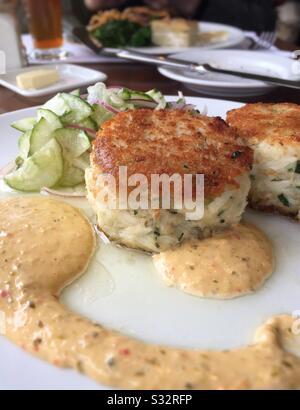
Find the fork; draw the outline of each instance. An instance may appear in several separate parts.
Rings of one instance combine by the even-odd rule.
[[[274,45],[276,38],[276,32],[274,31],[264,31],[260,33],[260,35],[249,33],[247,34],[247,38],[250,39],[251,43],[252,43],[249,48],[252,50],[267,50],[271,49]]]

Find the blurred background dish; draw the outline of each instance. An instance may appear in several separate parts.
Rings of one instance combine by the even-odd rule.
[[[245,39],[242,30],[226,25],[201,22],[191,19],[186,19],[182,17],[173,18],[168,11],[161,10],[155,10],[148,7],[131,7],[122,11],[115,9],[104,11],[100,11],[91,18],[87,28],[93,40],[104,47],[118,48],[131,47],[137,48],[145,52],[167,54],[179,50],[187,49],[191,47],[212,48],[220,48],[232,46],[240,43]]]
[[[175,41],[173,46],[152,46],[135,48],[139,51],[151,54],[168,54],[192,50],[207,49],[216,49],[233,47],[242,43],[245,39],[245,35],[242,30],[228,25],[216,23],[204,22],[200,21],[198,24],[199,28],[198,43],[190,46],[175,45]]]
[[[204,50],[200,52],[196,50],[192,50],[181,53],[172,54],[172,57],[180,60],[198,63],[208,63],[221,68],[251,72],[252,73],[263,74],[276,77],[290,79],[291,75],[291,60],[287,58],[270,53],[259,51],[229,50]],[[184,70],[168,68],[159,68],[159,72],[163,75],[169,78],[180,82],[197,92],[207,95],[237,97],[242,96],[246,97],[265,94],[271,91],[275,87],[260,81],[249,80],[227,75],[212,73],[199,74]]]
[[[11,58],[11,50],[15,49],[19,36],[18,30],[22,33],[23,46],[30,64],[46,64],[50,61],[70,63],[116,63],[120,60],[101,54],[97,56],[75,38],[72,33],[74,28],[80,25],[87,27],[96,40],[104,42],[106,46],[118,43],[122,46],[138,47],[140,51],[158,54],[169,54],[185,50],[191,47],[199,49],[236,48],[244,49],[253,47],[253,38],[259,38],[262,32],[270,33],[274,43],[276,36],[296,43],[299,39],[300,1],[267,0],[263,2],[255,2],[248,0],[188,0],[184,1],[168,0],[47,0],[43,2],[36,0],[0,0],[0,16],[4,7],[12,7],[17,23],[14,32],[8,33],[13,40],[6,44],[6,29],[0,24],[0,49],[4,49],[7,56],[7,68],[25,65]],[[10,18],[6,12],[0,18],[6,22]]]

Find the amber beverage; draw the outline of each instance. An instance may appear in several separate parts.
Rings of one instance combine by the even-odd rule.
[[[62,28],[62,13],[61,0],[26,0],[29,15],[31,32],[33,37],[35,48],[40,50],[53,49],[57,49],[61,47],[63,43]]]

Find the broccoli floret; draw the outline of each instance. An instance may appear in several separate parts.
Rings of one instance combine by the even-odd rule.
[[[107,23],[93,31],[93,36],[99,40],[104,47],[124,47],[130,45],[130,46],[139,47],[147,46],[151,45],[151,28],[142,26],[139,24],[125,20],[114,20]]]

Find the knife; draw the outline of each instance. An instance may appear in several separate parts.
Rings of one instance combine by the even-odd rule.
[[[73,34],[87,46],[97,54],[102,53],[115,56],[123,59],[157,65],[158,66],[164,66],[183,69],[198,73],[200,75],[210,72],[231,75],[247,79],[258,80],[274,85],[292,88],[296,89],[300,89],[300,79],[292,80],[251,73],[219,68],[207,63],[199,64],[186,62],[173,58],[161,55],[160,56],[152,55],[127,49],[105,48],[92,39],[85,27],[77,27],[73,29]]]

